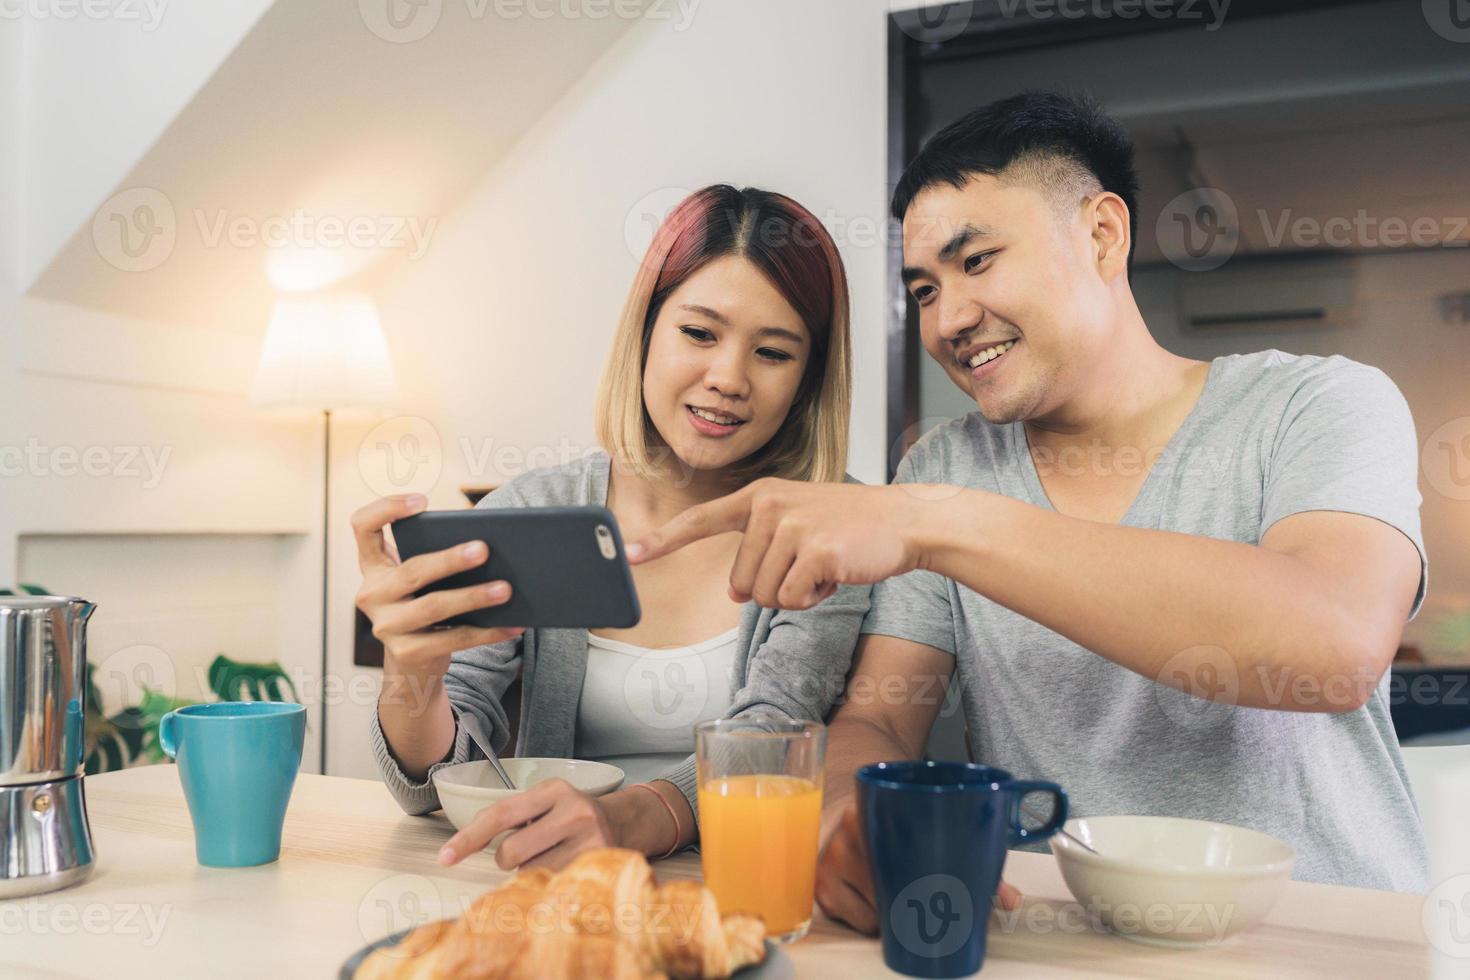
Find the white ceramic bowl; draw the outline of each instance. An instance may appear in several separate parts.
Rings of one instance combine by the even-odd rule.
[[[1260,832],[1221,823],[1166,817],[1140,816],[1108,816],[1068,820],[1064,829],[1100,852],[1094,855],[1060,833],[1049,839],[1067,885],[1079,903],[1111,930],[1133,941],[1156,945],[1189,947],[1213,945],[1259,923],[1269,913],[1292,870],[1295,850],[1285,842]]]
[[[624,771],[613,765],[592,761],[552,758],[505,758],[501,762],[518,788],[513,791],[507,789],[488,761],[479,760],[446,767],[435,772],[432,777],[445,814],[457,829],[465,828],[483,808],[495,802],[508,798],[545,780],[560,778],[589,795],[600,796],[619,788],[625,777]],[[487,850],[495,851],[506,834],[500,834],[492,841]]]

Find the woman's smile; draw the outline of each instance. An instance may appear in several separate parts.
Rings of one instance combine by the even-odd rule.
[[[748,421],[718,410],[686,405],[687,415],[692,426],[699,434],[713,438],[724,438],[733,434]]]

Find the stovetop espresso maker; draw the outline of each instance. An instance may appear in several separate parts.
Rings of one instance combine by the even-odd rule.
[[[80,882],[92,872],[94,857],[83,792],[86,643],[85,626],[96,605],[78,598],[46,596],[0,596],[0,834],[0,899],[47,892]]]

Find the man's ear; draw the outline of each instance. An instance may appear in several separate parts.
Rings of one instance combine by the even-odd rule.
[[[1100,276],[1107,282],[1127,275],[1127,259],[1131,244],[1128,208],[1120,197],[1114,193],[1103,191],[1091,199],[1086,206],[1095,258]]]

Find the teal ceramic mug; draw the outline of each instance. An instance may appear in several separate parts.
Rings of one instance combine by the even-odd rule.
[[[284,816],[300,763],[305,731],[305,708],[301,704],[266,702],[222,702],[187,706],[166,714],[159,723],[159,740],[164,753],[175,759],[195,830],[196,854],[200,864],[219,867],[243,867],[268,863],[278,858]]]

